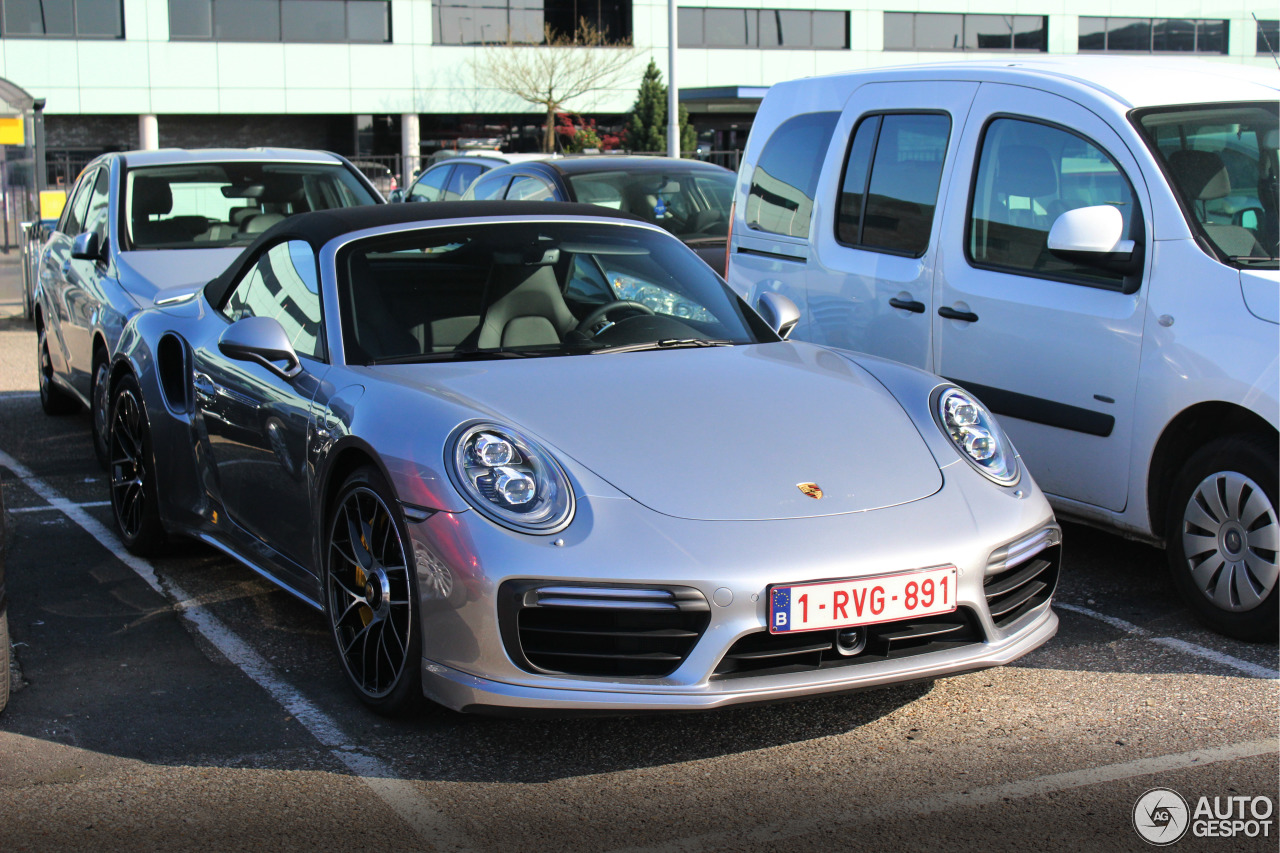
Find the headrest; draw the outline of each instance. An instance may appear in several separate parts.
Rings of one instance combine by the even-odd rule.
[[[144,216],[168,214],[172,209],[173,200],[169,182],[161,178],[139,176],[134,178],[132,190],[133,195],[132,204],[132,211],[135,218]]]
[[[1175,150],[1169,156],[1168,160],[1173,179],[1191,201],[1217,199],[1229,195],[1231,191],[1229,176],[1222,158],[1216,152],[1196,150]]]
[[[257,207],[242,207],[240,208],[233,208],[229,213],[229,222],[238,228],[243,225],[244,221],[250,217],[262,213]]]
[[[1035,198],[1056,194],[1058,189],[1057,171],[1047,151],[1042,147],[1023,145],[1000,146],[996,184],[998,191],[1013,196]]]
[[[282,221],[287,218],[285,215],[277,213],[264,213],[248,220],[242,230],[246,233],[256,234],[264,232],[269,228],[277,223]]]

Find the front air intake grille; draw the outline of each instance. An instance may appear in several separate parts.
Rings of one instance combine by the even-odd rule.
[[[780,674],[862,664],[951,649],[984,641],[975,613],[963,606],[954,612],[873,625],[852,629],[774,634],[762,631],[746,635],[735,642],[716,668],[713,677],[720,679]]]
[[[986,577],[984,581],[984,593],[993,621],[997,627],[1007,627],[1051,598],[1058,582],[1061,559],[1061,545],[1055,544],[1040,551],[1018,563]]]
[[[695,589],[684,587],[643,588],[566,585],[544,586],[529,582],[506,582],[500,592],[500,616],[503,639],[510,657],[522,668],[532,672],[606,677],[661,677],[672,673],[685,659],[709,623],[710,609],[703,595]]]

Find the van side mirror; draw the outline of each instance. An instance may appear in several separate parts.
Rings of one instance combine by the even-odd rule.
[[[74,238],[71,254],[72,258],[78,260],[87,260],[97,262],[103,262],[107,260],[105,243],[96,231],[87,231],[80,234]]]
[[[757,299],[756,310],[770,327],[783,339],[787,338],[798,322],[801,316],[799,309],[791,299],[781,294],[770,291],[764,291]]]
[[[229,358],[257,363],[284,379],[292,379],[302,372],[301,363],[284,329],[275,318],[264,317],[245,317],[231,324],[221,335],[218,342],[219,350]]]
[[[1113,205],[1095,205],[1066,211],[1055,220],[1048,234],[1047,248],[1055,256],[1065,260],[1127,275],[1137,274],[1142,268],[1141,246],[1134,241],[1123,239],[1124,225],[1123,214]]]

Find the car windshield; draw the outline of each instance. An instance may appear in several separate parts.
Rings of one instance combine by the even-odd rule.
[[[630,172],[618,170],[566,175],[577,201],[594,204],[634,214],[659,225],[687,242],[703,239],[722,241],[727,235],[730,207],[734,186],[734,174],[726,170],[673,170],[669,172]]]
[[[1222,257],[1239,267],[1277,269],[1277,244],[1280,240],[1280,220],[1277,216],[1277,149],[1280,108],[1273,102],[1213,104],[1146,110],[1135,115],[1149,145],[1163,163],[1191,219],[1193,230],[1207,238]]]
[[[343,338],[348,363],[384,363],[535,356],[588,355],[648,349],[746,344],[778,340],[775,334],[695,255],[673,238],[640,226],[538,221],[431,228],[361,240],[342,250],[337,263]]]
[[[130,170],[126,178],[126,198],[128,247],[134,249],[170,249],[211,248],[246,245],[269,227],[295,213],[376,203],[376,199],[351,171],[339,164],[268,162],[228,162],[143,167]]]

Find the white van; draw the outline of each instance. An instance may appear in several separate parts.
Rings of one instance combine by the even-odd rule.
[[[931,370],[972,390],[996,413],[1058,513],[1166,546],[1175,584],[1191,607],[1214,628],[1239,638],[1275,640],[1278,634],[1277,491],[1280,280],[1277,263],[1277,148],[1280,72],[1191,60],[1067,57],[1054,61],[957,63],[861,71],[777,84],[765,96],[747,144],[736,187],[726,280],[753,304],[769,290],[792,298],[803,312],[794,337],[883,356]]]

